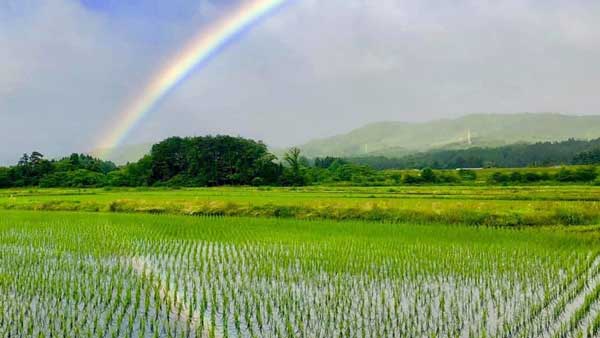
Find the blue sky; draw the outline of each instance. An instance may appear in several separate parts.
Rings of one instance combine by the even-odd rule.
[[[131,38],[156,43],[163,43],[176,38],[168,28],[173,25],[190,27],[201,24],[205,21],[210,22],[210,13],[205,9],[208,7],[224,11],[235,2],[230,0],[215,1],[181,0],[87,0],[79,0],[83,7],[103,17],[113,25],[120,28],[126,34],[131,34]]]
[[[168,136],[224,133],[261,139],[274,146],[287,146],[347,131],[370,122],[386,120],[420,121],[483,112],[561,112],[569,114],[600,114],[596,88],[600,87],[600,3],[595,1],[525,0],[418,0],[295,0],[242,35],[202,68],[198,69],[151,113],[127,139],[128,143],[152,142]],[[0,142],[12,146],[0,148],[0,163],[13,162],[21,152],[36,150],[52,155],[89,150],[127,103],[131,101],[151,78],[186,42],[242,1],[204,0],[3,0],[0,5]]]
[[[198,1],[180,0],[172,0],[170,1],[158,0],[80,0],[83,5],[90,9],[107,13],[117,16],[138,16],[150,18],[159,18],[178,19],[187,17],[189,13],[197,8]]]

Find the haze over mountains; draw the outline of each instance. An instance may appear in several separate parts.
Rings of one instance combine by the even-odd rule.
[[[390,157],[398,157],[412,153],[436,149],[457,149],[475,146],[493,147],[517,143],[532,143],[542,141],[559,141],[571,138],[582,139],[600,138],[600,116],[572,116],[550,113],[522,113],[518,114],[474,114],[455,119],[444,119],[421,123],[395,122],[382,122],[370,124],[345,134],[311,141],[299,147],[307,157],[326,156],[337,156],[346,157],[372,155],[382,155]]]
[[[494,147],[518,143],[532,143],[542,141],[562,141],[570,138],[581,139],[589,139],[600,138],[600,115],[577,116],[548,113],[520,113],[518,114],[473,114],[454,119],[444,119],[418,123],[410,122],[381,122],[369,124],[348,133],[311,141],[299,146],[305,156],[309,157],[326,156],[352,157],[357,156],[376,156],[399,157],[414,153],[437,149],[462,149],[475,146],[484,147]],[[152,144],[138,144],[113,149],[107,159],[119,164],[136,161],[150,150]],[[278,154],[284,151],[275,149],[274,152]],[[93,150],[92,154],[99,152]]]

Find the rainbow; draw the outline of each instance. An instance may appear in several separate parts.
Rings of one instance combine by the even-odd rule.
[[[158,103],[165,96],[199,66],[207,61],[236,36],[284,4],[288,0],[247,0],[244,4],[238,7],[234,11],[206,29],[202,30],[175,58],[159,71],[141,93],[121,112],[116,120],[117,124],[112,127],[109,132],[102,136],[96,147],[98,156],[104,158],[110,155],[110,151],[121,144],[128,135],[134,128]]]

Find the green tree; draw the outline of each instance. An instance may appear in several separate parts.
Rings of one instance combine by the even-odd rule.
[[[37,165],[43,160],[44,156],[44,155],[36,151],[33,151],[29,157],[29,160],[32,165]]]
[[[434,171],[430,168],[423,168],[425,169],[421,170],[420,174],[422,181],[428,183],[432,183],[436,182],[436,175]]]
[[[300,186],[305,184],[305,178],[302,172],[301,154],[301,150],[295,147],[288,150],[284,155],[284,160],[287,164],[283,179],[283,184],[286,185]]]
[[[501,172],[494,172],[490,177],[488,181],[493,184],[504,184],[508,182],[509,182],[510,178],[509,176]]]
[[[12,186],[11,174],[11,170],[8,168],[0,167],[0,188],[7,188]]]
[[[276,157],[269,153],[264,143],[238,137],[224,136],[214,136],[183,138],[175,137],[167,139],[153,146],[150,156],[151,162],[151,173],[149,183],[154,184],[197,186],[240,185],[259,184],[274,184],[278,181],[281,174],[281,168],[275,163]],[[255,180],[258,176],[259,180]]]
[[[473,170],[462,169],[458,170],[458,175],[464,180],[475,181],[477,178],[477,173]]]

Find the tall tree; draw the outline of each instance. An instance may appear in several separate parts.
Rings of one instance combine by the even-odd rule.
[[[283,184],[288,185],[303,185],[306,183],[305,178],[302,172],[301,150],[297,147],[293,147],[287,151],[284,155],[284,160],[288,166],[286,171],[286,175],[284,175],[284,180]]]

